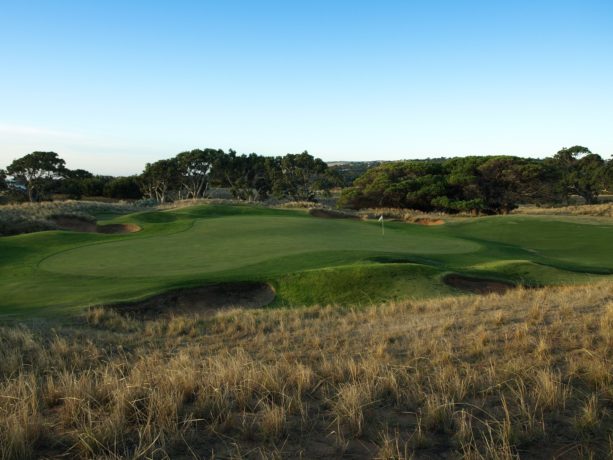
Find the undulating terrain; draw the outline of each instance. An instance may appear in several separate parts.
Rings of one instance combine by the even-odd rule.
[[[319,304],[350,304],[356,306],[391,300],[424,298],[462,293],[463,289],[474,290],[472,284],[497,281],[502,285],[521,285],[529,287],[592,282],[613,273],[613,222],[606,218],[592,217],[519,215],[447,219],[441,226],[385,222],[384,235],[377,220],[313,217],[305,211],[248,206],[202,205],[176,209],[147,211],[119,216],[103,214],[98,222],[78,221],[76,231],[47,231],[0,238],[0,314],[20,317],[71,314],[88,306],[120,303],[175,289],[219,283],[251,283],[269,286],[277,293],[272,306],[299,306]]]
[[[55,325],[49,321],[0,328],[0,458],[341,458],[567,458],[609,458],[613,445],[613,286],[608,281],[586,286],[512,290],[502,295],[458,296],[427,300],[401,301],[359,308],[315,306],[291,309],[225,309],[212,316],[165,316],[151,320],[128,319],[112,310],[98,309]]]
[[[381,223],[338,212],[211,204],[125,213],[102,208],[94,216],[49,215],[60,229],[0,238],[0,458],[470,458],[610,458],[613,447],[613,267],[612,221],[602,216],[518,215],[476,218],[419,218]]]

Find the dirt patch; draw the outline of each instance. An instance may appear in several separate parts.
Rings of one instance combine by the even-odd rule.
[[[223,283],[193,288],[172,291],[151,297],[142,301],[118,304],[110,307],[121,313],[147,319],[166,315],[204,313],[212,314],[221,309],[234,307],[249,308],[258,308],[270,304],[275,298],[276,294],[273,288],[265,283],[244,283]]]
[[[57,227],[63,230],[67,230],[81,232],[112,234],[116,234],[133,233],[141,230],[141,227],[135,224],[118,224],[98,225],[94,222],[77,217],[63,216],[53,218],[53,221]]]
[[[468,277],[456,274],[450,274],[443,278],[444,283],[454,288],[478,294],[489,294],[493,293],[502,294],[515,287],[513,284],[500,281]]]
[[[360,220],[360,217],[352,214],[347,213],[340,211],[331,210],[319,208],[312,208],[308,211],[311,216],[322,218],[343,219],[347,219]]]
[[[141,230],[141,227],[135,224],[109,224],[105,225],[97,225],[97,233],[112,234],[134,233]]]
[[[51,219],[56,224],[58,228],[65,230],[77,231],[82,232],[97,232],[97,226],[95,222],[84,219],[83,218],[67,216],[58,216]]]
[[[425,218],[415,218],[411,220],[411,223],[422,225],[430,226],[435,225],[441,225],[445,224],[445,221],[441,219]]]

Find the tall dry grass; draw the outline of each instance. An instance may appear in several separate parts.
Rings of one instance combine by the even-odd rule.
[[[358,309],[326,306],[292,310],[226,310],[213,317],[179,316],[144,322],[103,308],[90,311],[79,323],[67,324],[6,325],[0,328],[0,459],[16,459],[64,456],[68,458],[423,458],[511,459],[516,458],[610,458],[613,441],[613,284],[607,283],[590,286],[511,291],[503,296],[466,297],[404,302]]]
[[[0,236],[56,229],[58,227],[53,220],[54,215],[71,216],[95,222],[95,216],[102,213],[121,214],[143,210],[143,208],[136,203],[121,202],[117,203],[107,203],[91,201],[84,201],[68,200],[62,201],[10,204],[0,206]]]
[[[613,203],[609,202],[607,203],[588,205],[575,205],[559,207],[548,207],[522,206],[512,212],[515,214],[542,215],[558,215],[585,216],[608,217],[613,217]]]

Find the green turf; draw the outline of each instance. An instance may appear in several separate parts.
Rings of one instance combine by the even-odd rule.
[[[302,271],[283,276],[274,284],[281,303],[286,303],[290,305],[301,304],[349,304],[359,306],[393,300],[412,298],[419,299],[436,295],[453,294],[454,290],[442,282],[442,271],[436,268],[418,264],[403,263],[381,264],[364,263],[347,266]]]
[[[613,272],[613,224],[556,217],[506,216],[459,220],[442,226],[423,226],[388,222],[383,237],[377,222],[313,218],[303,211],[244,206],[216,206],[210,205],[163,211],[153,211],[115,217],[105,215],[106,223],[138,223],[143,231],[125,235],[104,235],[54,231],[0,238],[0,315],[51,315],[75,312],[88,305],[140,298],[169,289],[211,282],[246,280],[271,282],[277,289],[279,305],[323,303],[349,303],[362,304],[400,298],[421,298],[457,292],[440,281],[445,273],[457,272],[534,285],[587,282]]]

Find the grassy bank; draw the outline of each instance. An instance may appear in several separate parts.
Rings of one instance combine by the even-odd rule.
[[[357,309],[316,306],[302,309],[229,310],[212,317],[177,317],[146,321],[130,320],[110,311],[97,309],[67,325],[45,322],[0,327],[0,457],[8,459],[65,456],[73,458],[335,458],[343,455],[354,458],[607,458],[613,448],[613,287],[609,282],[588,286],[509,291],[506,295],[450,297],[418,301],[403,301]]]

